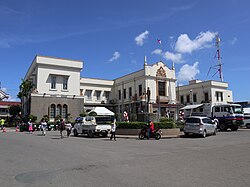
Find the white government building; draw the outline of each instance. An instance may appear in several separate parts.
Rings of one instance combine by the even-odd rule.
[[[26,74],[24,80],[29,80],[34,83],[35,87],[27,98],[24,98],[22,105],[24,110],[24,114],[31,114],[37,116],[39,121],[44,115],[48,115],[52,122],[59,114],[62,118],[67,119],[69,116],[74,119],[82,113],[87,112],[98,106],[103,106],[113,111],[117,116],[118,120],[122,120],[123,112],[127,111],[130,120],[135,121],[137,120],[142,121],[151,118],[170,117],[176,119],[178,116],[178,111],[180,107],[191,102],[190,97],[190,91],[192,88],[192,103],[207,102],[213,102],[214,97],[227,102],[232,102],[232,92],[227,89],[227,83],[213,81],[199,82],[194,82],[187,87],[183,86],[176,88],[176,78],[174,64],[170,69],[161,61],[151,65],[147,64],[146,56],[144,59],[144,64],[142,69],[137,71],[113,80],[86,78],[81,77],[80,73],[83,68],[83,61],[72,60],[50,57],[40,56],[36,56],[33,61]],[[207,92],[208,96],[205,95]]]

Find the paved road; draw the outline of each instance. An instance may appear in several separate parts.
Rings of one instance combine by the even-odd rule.
[[[195,137],[164,139],[158,141],[154,140],[147,140],[127,139],[121,138],[116,141],[111,141],[107,138],[98,138],[92,139],[84,137],[72,137],[60,139],[59,132],[49,132],[45,137],[40,135],[40,131],[32,134],[11,132],[4,133],[0,133],[0,187],[15,186],[22,187],[51,186],[55,187],[86,186],[190,186],[228,186],[250,186],[250,129],[241,129],[236,132],[221,132],[214,136],[210,136],[204,139]]]

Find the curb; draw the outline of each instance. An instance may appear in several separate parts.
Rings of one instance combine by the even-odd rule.
[[[139,139],[137,135],[132,136],[124,135],[116,135],[116,138],[127,139],[135,139],[139,140]],[[179,138],[182,136],[180,135],[173,135],[171,136],[162,136],[161,139],[166,139]],[[153,139],[155,138],[150,138]]]

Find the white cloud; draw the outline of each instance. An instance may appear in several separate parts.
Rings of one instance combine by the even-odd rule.
[[[165,52],[160,49],[155,49],[152,53],[152,54],[159,55],[166,59],[167,60],[169,60],[176,63],[181,63],[183,62],[182,55],[183,54],[177,53],[176,54],[169,52],[170,51]]]
[[[183,54],[178,53],[174,53],[176,54],[167,51],[167,52],[164,53],[163,56],[166,60],[169,60],[176,63],[182,63],[183,62],[182,55]]]
[[[152,54],[161,55],[162,55],[162,50],[160,49],[154,49],[156,50],[152,51]]]
[[[7,16],[19,14],[20,12],[17,11],[11,8],[6,6],[0,5],[0,15],[3,16]]]
[[[184,82],[189,81],[195,79],[196,75],[200,73],[199,69],[198,68],[199,62],[195,62],[193,65],[189,65],[187,64],[183,65],[178,73],[178,74],[177,78],[179,82]]]
[[[135,37],[135,41],[137,45],[142,46],[143,46],[145,41],[148,37],[149,33],[150,32],[146,30],[146,31]]]
[[[2,88],[0,89],[6,93],[7,93],[7,88],[3,88],[5,87]]]
[[[234,37],[233,39],[228,42],[232,43],[230,44],[233,45],[238,41],[237,37]]]
[[[191,40],[187,34],[182,34],[179,36],[175,45],[175,50],[180,53],[192,53],[193,51],[208,47],[212,46],[210,45],[209,45],[215,37],[217,33],[208,31],[206,33],[202,32],[193,40]]]
[[[120,53],[117,51],[115,51],[112,57],[109,61],[112,62],[116,60],[120,57]]]

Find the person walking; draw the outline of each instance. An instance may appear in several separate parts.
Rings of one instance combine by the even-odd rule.
[[[32,119],[29,119],[28,124],[28,129],[30,134],[32,134],[33,130],[33,124],[31,120]]]
[[[40,126],[41,124],[42,135],[45,136],[46,135],[47,121],[46,123],[45,119],[42,119],[41,123]]]
[[[59,127],[61,138],[63,138],[63,130],[65,130],[65,123],[63,119],[62,120],[61,118]]]
[[[2,130],[3,130],[5,122],[6,121],[2,118],[0,121],[1,129]]]
[[[66,123],[66,124],[67,137],[69,137],[69,136],[71,133],[72,126],[71,123],[67,122],[69,123]]]
[[[115,137],[116,127],[116,119],[114,119],[113,123],[111,125],[111,135],[110,139],[111,141],[114,137],[115,142],[116,140],[116,135]]]

